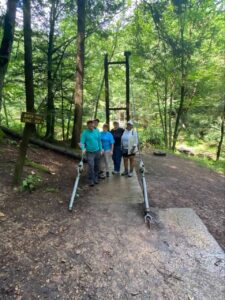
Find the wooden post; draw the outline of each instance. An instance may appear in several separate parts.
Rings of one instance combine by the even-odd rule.
[[[105,79],[105,102],[106,118],[106,123],[109,124],[110,122],[110,118],[109,101],[109,89],[108,72],[108,54],[105,54],[104,64],[105,76],[104,75]]]
[[[132,53],[128,51],[124,51],[125,61],[108,61],[108,54],[105,54],[104,64],[105,76],[105,103],[106,117],[106,121],[108,125],[110,122],[110,111],[113,110],[126,110],[126,116],[127,122],[130,118],[130,84],[129,65],[129,57]],[[109,106],[110,102],[109,97],[109,88],[108,71],[109,73],[108,66],[110,65],[125,65],[126,69],[126,107],[113,108]]]
[[[129,57],[131,54],[131,52],[127,51],[125,51],[124,54],[125,58],[126,74],[126,117],[128,122],[130,118],[130,82],[129,65]]]

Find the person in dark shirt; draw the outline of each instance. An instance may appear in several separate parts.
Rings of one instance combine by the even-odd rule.
[[[111,173],[116,174],[120,174],[120,168],[122,155],[121,144],[121,138],[123,134],[124,130],[124,129],[119,127],[119,122],[115,121],[113,123],[114,128],[111,131],[112,134],[115,142],[114,147],[113,153],[112,157],[114,165],[114,171]]]

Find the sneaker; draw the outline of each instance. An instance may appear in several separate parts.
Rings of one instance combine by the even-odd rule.
[[[125,171],[120,175],[125,176],[129,175],[128,174],[128,173],[129,172]]]
[[[115,175],[119,175],[121,173],[118,171],[112,171],[112,174]]]
[[[109,172],[106,172],[106,177],[109,177]]]
[[[105,176],[103,172],[99,177],[99,179],[105,179]]]
[[[97,180],[95,180],[94,184],[99,184],[99,181]]]
[[[89,185],[90,187],[94,187],[94,182],[90,182]]]
[[[128,177],[133,177],[133,172],[129,172]]]

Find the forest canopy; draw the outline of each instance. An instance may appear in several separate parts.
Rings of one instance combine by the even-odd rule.
[[[74,117],[74,113],[79,81],[76,80],[78,57],[79,52],[84,65],[83,80],[81,85],[82,101],[81,122],[84,126],[87,119],[98,117],[104,124],[105,118],[104,68],[104,56],[107,52],[111,61],[124,60],[124,51],[131,51],[130,62],[131,116],[139,130],[140,137],[145,145],[152,144],[174,150],[181,144],[194,146],[200,151],[205,151],[213,154],[213,158],[224,159],[224,146],[223,142],[225,105],[225,6],[224,1],[214,0],[165,0],[159,1],[141,0],[137,1],[131,0],[85,0],[82,15],[79,20],[79,1],[61,0],[31,0],[32,56],[33,83],[34,93],[34,111],[43,116],[45,123],[36,126],[35,135],[52,142],[56,141],[71,142],[74,128],[78,126]],[[13,42],[7,53],[7,68],[4,62],[4,53],[1,52],[0,93],[1,125],[22,132],[24,124],[20,120],[21,113],[26,110],[24,66],[24,40],[23,9],[24,1],[9,0],[5,1],[1,0],[0,11],[0,20],[1,26],[0,37],[3,44],[5,29],[5,17],[7,13],[7,5],[16,4],[15,19],[15,29],[12,33]],[[125,102],[125,70],[123,66],[112,66],[109,73],[110,95],[111,107],[121,107]],[[124,113],[113,113],[111,119],[118,119],[124,124]],[[83,47],[79,48],[79,42],[80,32],[83,34]],[[83,30],[79,32],[79,24]]]

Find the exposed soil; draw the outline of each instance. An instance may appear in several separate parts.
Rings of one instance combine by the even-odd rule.
[[[144,157],[145,166],[147,170],[146,178],[147,180],[149,194],[151,198],[151,206],[160,208],[183,207],[188,207],[193,209],[203,221],[210,232],[218,242],[223,249],[225,249],[225,175],[217,173],[204,167],[199,166],[193,161],[168,154],[164,157],[147,154]]]
[[[13,188],[11,184],[15,161],[17,156],[17,146],[5,141],[0,150],[0,295],[0,299],[15,299],[19,300],[44,299],[107,299],[124,299],[157,299],[153,294],[150,298],[139,291],[138,286],[149,286],[153,283],[149,279],[148,270],[142,270],[146,279],[138,283],[137,279],[140,271],[131,266],[126,253],[134,254],[126,250],[126,242],[135,243],[135,235],[143,240],[143,244],[147,247],[147,241],[144,236],[131,230],[136,226],[142,232],[143,228],[140,205],[132,205],[129,212],[121,206],[121,216],[111,220],[110,206],[104,205],[99,205],[99,211],[88,209],[96,192],[88,187],[86,180],[82,177],[78,200],[73,213],[68,213],[67,206],[75,176],[76,161],[55,153],[35,147],[29,147],[28,156],[30,160],[41,163],[49,169],[51,173],[44,173],[29,167],[25,167],[24,176],[34,171],[41,176],[42,182],[33,193],[26,191],[21,192]],[[170,155],[163,157],[156,157],[148,153],[144,158],[147,171],[147,179],[152,206],[164,208],[171,207],[192,207],[202,219],[219,244],[225,249],[225,241],[224,237],[225,229],[225,176],[198,166],[193,162]],[[162,277],[163,282],[167,284],[173,273],[166,273],[161,269],[154,271]],[[163,299],[175,299],[171,287],[162,291]],[[121,294],[117,294],[123,289],[123,280],[126,276],[128,289]],[[129,274],[123,265],[123,261],[115,259],[118,255],[122,257],[129,268]],[[139,259],[139,264],[145,265],[140,248]],[[137,281],[137,287],[133,283],[129,285],[130,275]],[[132,222],[123,223],[127,214],[131,216]],[[96,220],[101,217],[105,218],[101,228]],[[181,279],[174,276],[174,281],[183,284]],[[114,277],[118,277],[118,282],[111,282]],[[188,294],[183,299],[191,299]],[[164,285],[159,282],[159,288]],[[139,242],[136,247],[141,247]],[[111,224],[117,224],[114,228]]]

